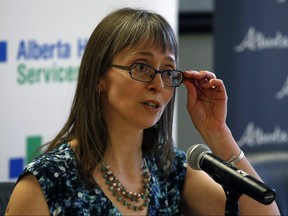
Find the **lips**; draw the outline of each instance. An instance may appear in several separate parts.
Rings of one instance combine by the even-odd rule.
[[[156,101],[146,101],[142,103],[147,106],[151,109],[158,109],[160,107],[160,103]]]
[[[144,104],[150,106],[152,108],[157,108],[160,106],[152,102],[144,102]]]

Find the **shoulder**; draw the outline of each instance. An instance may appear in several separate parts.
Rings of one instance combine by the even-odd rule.
[[[26,175],[18,182],[13,191],[9,200],[9,202],[6,210],[6,214],[9,215],[48,215],[49,213],[48,206],[43,194],[42,190],[37,180],[34,176],[30,174],[31,175]]]
[[[76,162],[75,157],[72,150],[68,144],[63,144],[49,152],[43,154],[35,158],[32,162],[28,164],[19,178],[18,181],[28,174],[34,175],[38,181],[44,192],[44,193],[48,193],[48,191],[52,191],[56,189],[61,185],[61,182],[65,182],[68,176],[66,175],[73,175],[76,171]],[[44,194],[47,195],[49,194]]]
[[[65,167],[73,166],[74,164],[75,157],[71,148],[68,144],[61,144],[60,146],[48,152],[42,154],[34,159],[33,160],[32,162],[27,165],[23,173],[27,172],[31,172],[35,171],[36,175],[38,170],[40,167],[42,171],[44,169],[52,169],[65,170]]]

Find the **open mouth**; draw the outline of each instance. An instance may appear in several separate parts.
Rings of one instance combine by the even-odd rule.
[[[160,107],[160,105],[152,102],[145,102],[143,103],[151,108],[156,109]]]

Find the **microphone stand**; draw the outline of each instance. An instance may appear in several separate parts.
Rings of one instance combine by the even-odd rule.
[[[226,198],[225,212],[225,216],[237,216],[239,215],[238,210],[238,201],[240,197],[243,194],[240,194],[236,192],[231,188],[227,187],[223,185],[222,184],[222,189],[223,187],[227,200]]]

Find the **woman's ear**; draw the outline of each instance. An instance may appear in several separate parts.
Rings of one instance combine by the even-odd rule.
[[[104,90],[101,80],[101,77],[97,82],[97,91],[99,92],[103,92]]]

